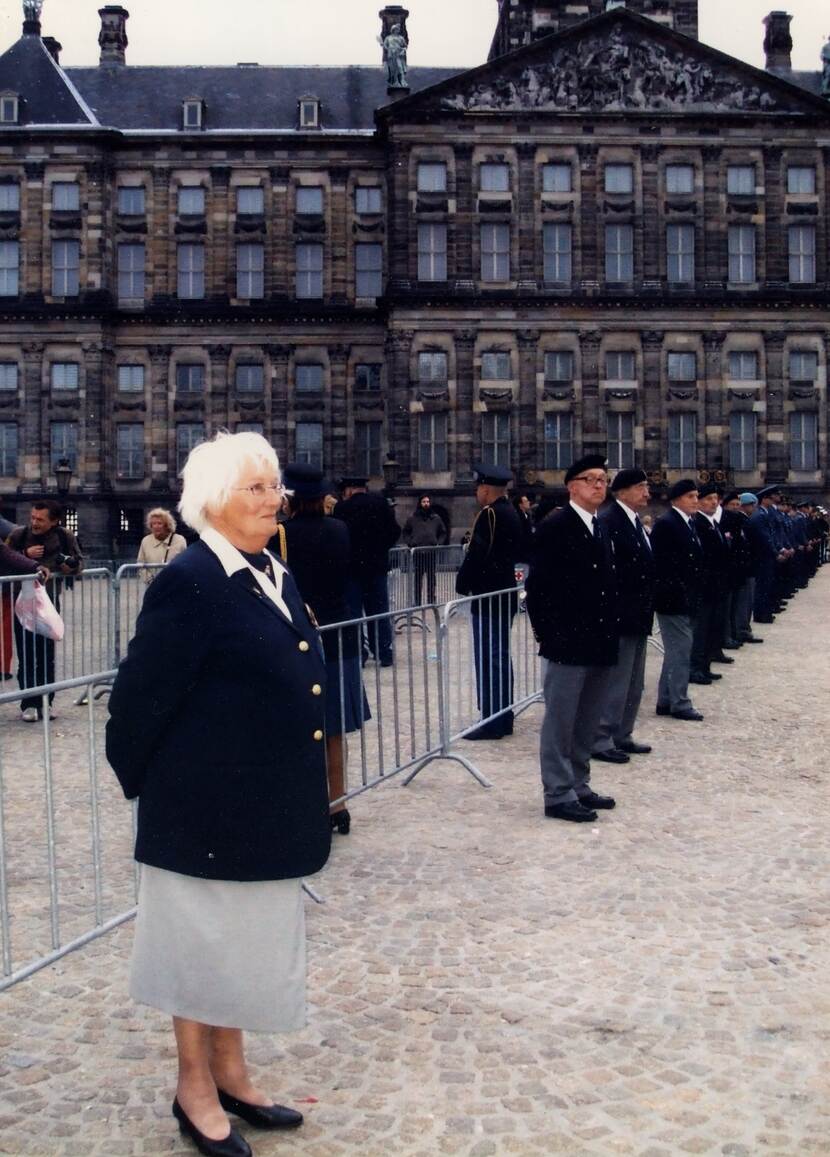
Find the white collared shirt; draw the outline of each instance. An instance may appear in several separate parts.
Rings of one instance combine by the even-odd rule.
[[[229,540],[213,527],[207,525],[200,535],[202,541],[217,557],[229,578],[240,570],[249,569],[254,576],[263,592],[289,620],[293,621],[290,611],[282,596],[283,577],[287,572],[283,564],[268,551],[264,552],[272,562],[273,580],[248,562],[241,553]]]
[[[671,507],[686,523],[689,528],[693,530],[693,523],[691,517],[687,515],[676,506]]]
[[[586,526],[590,534],[594,536],[593,518],[596,516],[575,504],[572,500],[568,503],[574,511],[578,514]]]
[[[716,523],[720,523],[722,516],[723,512],[723,508],[719,505],[718,505],[713,516],[714,522]]]

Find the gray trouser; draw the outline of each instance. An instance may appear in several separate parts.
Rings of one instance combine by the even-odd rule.
[[[540,761],[545,805],[573,802],[590,791],[590,758],[602,708],[606,698],[606,687],[614,671],[614,667],[581,666],[558,664],[542,660],[545,712],[540,735]]]
[[[632,733],[639,709],[644,688],[645,668],[648,636],[621,636],[619,643],[619,657],[616,666],[612,668],[597,734],[593,747],[594,751],[608,751],[622,742],[632,740]]]
[[[733,618],[738,641],[751,634],[751,623],[755,589],[755,579],[750,576],[734,594]]]
[[[688,685],[694,628],[694,621],[689,615],[671,614],[657,614],[664,648],[664,658],[658,686],[657,705],[669,707],[671,711],[685,710],[694,706],[688,696]]]

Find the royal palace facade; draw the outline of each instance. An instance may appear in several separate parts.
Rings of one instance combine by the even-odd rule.
[[[111,556],[135,539],[147,508],[176,502],[178,470],[192,445],[221,428],[262,430],[284,458],[319,462],[329,474],[368,473],[379,487],[393,474],[400,497],[428,490],[449,508],[459,529],[472,506],[471,464],[483,456],[510,465],[519,487],[556,485],[573,455],[599,449],[613,468],[638,464],[660,489],[677,477],[708,471],[742,488],[783,480],[808,497],[828,495],[827,366],[830,355],[830,110],[822,74],[791,70],[789,16],[776,11],[766,19],[765,71],[699,44],[694,0],[631,0],[627,6],[584,0],[501,0],[489,61],[471,70],[405,68],[406,10],[393,5],[380,12],[386,67],[138,67],[127,64],[127,10],[102,7],[99,67],[63,65],[58,41],[43,34],[40,0],[25,0],[23,36],[0,57],[0,497],[8,516],[21,518],[31,497],[63,487],[89,553]]]

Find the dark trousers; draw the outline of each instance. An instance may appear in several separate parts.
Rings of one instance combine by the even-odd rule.
[[[776,603],[776,560],[764,558],[759,566],[755,584],[754,607],[754,618],[767,619],[774,613]]]
[[[351,618],[376,615],[388,615],[389,603],[387,574],[379,574],[349,579],[346,591],[346,600]],[[393,657],[391,623],[388,617],[367,624],[366,632],[367,636],[364,642],[364,654],[370,654],[381,662],[391,662]]]
[[[435,552],[428,550],[422,552],[416,551],[413,556],[414,604],[417,606],[434,603],[436,594],[436,561]],[[427,596],[425,602],[423,598],[423,590],[424,580],[426,578]]]
[[[712,656],[720,650],[720,635],[722,624],[721,604],[715,600],[702,602],[694,619],[693,638],[690,665],[691,674],[704,674],[708,672]]]
[[[472,604],[472,628],[477,687],[477,698],[482,720],[490,720],[508,730],[512,730],[513,672],[511,657],[511,628],[517,605],[515,594],[486,597]]]
[[[15,616],[14,623],[14,630],[18,659],[18,683],[21,691],[55,682],[55,641],[24,629]],[[42,707],[41,695],[21,698],[20,711],[35,707],[40,714]],[[50,693],[48,697],[50,705],[54,700],[54,693]],[[58,608],[58,599],[52,599]]]

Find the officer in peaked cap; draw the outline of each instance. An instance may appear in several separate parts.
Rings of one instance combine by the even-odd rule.
[[[526,558],[525,534],[518,514],[506,496],[512,477],[511,470],[493,463],[480,463],[473,467],[476,497],[481,508],[473,524],[469,545],[456,579],[456,591],[463,595],[485,595],[514,588],[516,563]],[[513,732],[513,678],[510,651],[511,625],[517,609],[517,595],[512,590],[506,594],[493,598],[478,599],[471,604],[474,651],[478,699],[482,723],[465,737],[469,739],[501,739]]]
[[[750,516],[748,530],[754,554],[757,561],[754,600],[754,621],[761,623],[771,623],[778,608],[779,571],[785,558],[785,546],[779,523],[776,502],[783,492],[779,485],[769,485],[757,491],[758,504]]]

